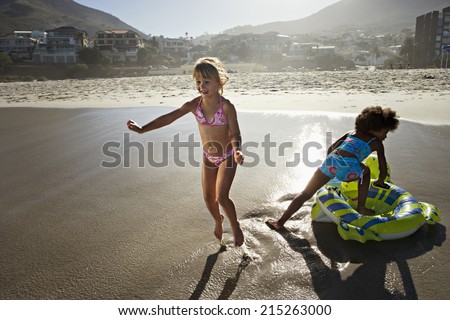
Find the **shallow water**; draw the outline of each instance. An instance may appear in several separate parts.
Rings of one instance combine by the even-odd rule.
[[[446,242],[446,215],[444,201],[448,196],[447,179],[434,171],[446,163],[450,145],[445,141],[450,132],[448,127],[427,127],[412,123],[404,122],[398,132],[392,134],[386,142],[387,156],[391,166],[394,181],[412,192],[419,200],[433,203],[442,209],[443,221],[436,225],[423,227],[415,234],[407,238],[393,241],[360,243],[341,240],[334,224],[310,222],[311,202],[307,203],[287,224],[287,232],[278,233],[270,230],[264,223],[267,218],[279,216],[297,191],[301,189],[309,178],[313,169],[303,166],[292,168],[277,167],[273,172],[262,164],[256,168],[242,168],[235,183],[233,196],[241,213],[241,221],[246,237],[246,245],[244,249],[220,252],[216,243],[212,242],[193,253],[180,264],[175,263],[168,274],[175,280],[159,292],[161,296],[171,299],[273,299],[448,299],[449,295],[440,283],[446,273],[448,246]],[[323,135],[330,131],[337,136],[353,122],[352,118],[273,114],[253,115],[249,117],[262,128],[281,133],[273,136],[278,143],[289,141],[297,142],[296,151],[301,150],[300,146],[309,141],[314,141],[323,144]],[[432,141],[440,146],[439,151],[432,147],[428,150],[416,143],[417,136],[428,142]],[[421,166],[432,158],[436,161],[430,170],[423,171]],[[420,158],[409,154],[416,154],[421,147],[424,152]],[[241,122],[247,124],[247,114],[241,114]],[[195,272],[199,264],[204,267],[202,272]],[[256,170],[250,177],[244,170]],[[428,176],[433,176],[433,183],[426,183]],[[265,132],[249,130],[259,136]],[[401,151],[406,146],[412,146],[408,152]],[[424,182],[418,186],[417,180]]]
[[[187,148],[180,151],[179,160],[186,163],[185,168],[175,165],[173,150],[169,150],[168,166],[160,168],[149,165],[148,159],[160,161],[164,152],[163,144],[173,142],[176,136],[186,142],[193,133],[195,141],[199,141],[194,117],[188,116],[161,130],[143,135],[129,134],[130,145],[126,146],[126,119],[131,118],[145,122],[171,109],[163,108],[81,110],[0,108],[0,142],[2,146],[0,169],[2,201],[0,215],[0,274],[2,299],[450,299],[450,290],[444,284],[449,271],[450,247],[446,241],[448,182],[445,170],[450,152],[450,126],[428,126],[402,121],[399,129],[386,139],[386,154],[391,167],[393,182],[409,191],[421,201],[433,203],[442,210],[442,221],[434,226],[426,226],[408,238],[386,242],[363,244],[341,240],[334,224],[310,223],[310,201],[287,223],[288,233],[276,233],[263,224],[268,217],[279,217],[293,197],[306,183],[315,169],[311,164],[324,158],[328,134],[335,138],[352,128],[353,117],[337,114],[325,114],[240,112],[239,120],[247,152],[247,165],[239,168],[231,191],[246,238],[245,248],[233,249],[231,230],[226,221],[224,239],[229,248],[221,252],[213,234],[213,223],[202,200],[199,168],[188,164],[190,155]],[[102,162],[113,162],[116,158],[106,155],[104,147],[107,142],[119,143],[120,147],[108,149],[120,156],[121,164],[112,168],[101,167]],[[201,152],[198,147],[193,154],[194,159],[200,160]],[[156,146],[152,155],[148,154],[150,141]],[[274,146],[262,147],[268,137]],[[139,154],[145,165],[139,168]],[[143,154],[136,145],[143,144]]]

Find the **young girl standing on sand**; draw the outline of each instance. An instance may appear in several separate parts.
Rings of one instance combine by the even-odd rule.
[[[126,122],[129,129],[138,133],[143,133],[166,126],[188,113],[192,113],[197,120],[203,147],[202,182],[204,200],[209,211],[215,221],[214,236],[221,241],[223,232],[222,222],[224,217],[219,211],[221,206],[228,218],[234,237],[235,246],[239,247],[244,243],[244,237],[237,217],[235,205],[228,195],[236,172],[237,164],[242,164],[244,159],[241,149],[241,137],[235,108],[233,104],[222,96],[224,86],[229,79],[221,62],[216,58],[206,57],[198,60],[194,68],[193,76],[199,96],[184,104],[180,108],[161,116],[141,127],[133,119]]]
[[[341,181],[353,181],[359,179],[358,198],[358,204],[356,210],[361,214],[370,215],[374,214],[374,211],[365,207],[366,200],[370,183],[370,169],[360,162],[367,158],[373,151],[377,152],[380,172],[378,180],[373,183],[377,186],[383,186],[387,173],[387,165],[384,150],[383,142],[386,138],[388,132],[396,130],[399,124],[399,121],[395,111],[388,108],[383,109],[378,106],[365,108],[357,117],[355,123],[355,131],[347,133],[339,139],[329,148],[327,156],[320,168],[318,168],[304,190],[296,196],[279,220],[270,219],[266,222],[270,228],[277,230],[284,228],[285,222],[309,199],[323,186],[333,178],[336,178]]]

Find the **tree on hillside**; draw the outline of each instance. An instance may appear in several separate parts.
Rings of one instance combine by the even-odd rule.
[[[142,66],[148,66],[159,63],[157,60],[160,60],[158,59],[159,53],[159,47],[158,42],[156,37],[153,37],[149,40],[144,39],[144,48],[140,48],[137,53],[137,63]]]
[[[149,47],[141,48],[140,48],[137,53],[137,60],[139,65],[144,66],[148,66],[153,64],[158,53],[158,49],[152,46]]]
[[[375,58],[379,58],[381,55],[381,53],[378,46],[375,44],[374,44],[371,52],[377,57]]]
[[[374,47],[368,42],[366,41],[361,41],[357,43],[356,44],[356,45],[360,50],[369,51]]]
[[[399,54],[402,58],[404,64],[409,65],[407,64],[412,65],[413,63],[413,55],[415,43],[414,37],[407,37],[404,42],[402,46]]]
[[[86,48],[78,52],[78,58],[84,63],[90,65],[94,64],[98,64],[100,61],[100,56],[99,52],[97,48]]]
[[[10,57],[6,54],[2,52],[0,52],[0,72],[1,72],[8,68],[12,63],[12,61]]]
[[[317,67],[323,70],[338,70],[342,68],[346,68],[347,70],[351,70],[355,68],[355,65],[353,61],[345,59],[344,57],[336,54],[332,54],[330,55],[320,55],[315,58],[316,63]]]
[[[250,51],[247,43],[246,42],[242,42],[237,49],[237,55],[238,55],[240,60],[243,61],[244,61],[249,57],[250,53]]]
[[[212,47],[211,51],[212,55],[217,57],[222,60],[226,60],[232,53],[232,44],[230,40],[220,40],[219,42]]]

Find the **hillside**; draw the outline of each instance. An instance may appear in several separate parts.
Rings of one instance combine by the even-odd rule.
[[[0,34],[10,34],[14,31],[21,30],[47,30],[63,26],[72,26],[85,31],[91,36],[97,31],[103,29],[127,29],[142,33],[116,17],[98,10],[81,5],[71,0],[0,0]]]
[[[441,10],[445,7],[450,6],[450,0],[342,0],[306,18],[291,21],[273,22],[256,26],[238,26],[223,32],[229,34],[254,33],[263,33],[271,31],[276,31],[283,34],[300,34],[326,32],[342,32],[359,29],[372,29],[380,33],[392,32],[396,33],[406,28],[414,29],[416,17],[425,13],[435,10]],[[128,29],[133,30],[144,36],[143,33],[110,14],[81,5],[72,0],[0,0],[0,35],[6,35],[18,30],[47,30],[66,25],[69,25],[88,32],[91,37],[96,31],[103,29]]]
[[[350,30],[363,29],[373,29],[380,33],[387,32],[397,33],[403,29],[408,28],[414,29],[417,16],[436,10],[440,11],[444,8],[450,5],[450,0],[343,0],[335,3],[312,15],[302,19],[292,21],[280,22],[274,22],[256,26],[240,26],[224,31],[224,33],[230,34],[253,33],[257,34],[272,31],[290,35],[324,32],[345,32]]]

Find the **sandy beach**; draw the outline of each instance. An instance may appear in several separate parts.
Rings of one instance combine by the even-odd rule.
[[[450,113],[446,112],[450,90],[450,72],[438,69],[425,70],[365,70],[342,72],[263,73],[244,73],[233,74],[225,89],[226,96],[242,111],[294,111],[358,113],[361,108],[370,104],[387,105],[397,109],[403,119],[417,120],[423,123],[450,124]],[[196,94],[191,75],[130,78],[50,81],[42,82],[1,83],[0,107],[8,106],[58,108],[99,108],[146,107],[161,106],[178,107]]]
[[[196,96],[191,76],[161,76],[138,78],[51,81],[24,83],[0,83],[0,179],[0,267],[1,299],[335,299],[397,299],[450,300],[450,288],[445,285],[450,268],[450,245],[446,239],[446,229],[450,224],[445,204],[450,195],[447,169],[450,152],[450,75],[443,70],[364,70],[349,72],[325,72],[233,74],[223,94],[235,104],[248,157],[245,165],[239,168],[231,192],[246,239],[245,247],[232,249],[232,235],[228,223],[224,224],[227,250],[222,251],[213,236],[213,222],[202,200],[199,162],[201,158],[201,148],[181,149],[179,154],[169,147],[174,141],[200,141],[194,117],[189,115],[169,126],[144,136],[127,131],[125,124],[131,118],[143,124]],[[434,225],[426,225],[407,238],[392,241],[359,243],[341,239],[334,224],[310,222],[311,201],[287,223],[288,232],[278,233],[270,230],[263,222],[268,218],[278,217],[288,205],[290,200],[306,183],[315,169],[309,162],[324,159],[327,133],[335,138],[353,128],[354,117],[367,105],[390,106],[402,116],[400,126],[384,143],[394,183],[408,190],[419,200],[436,205],[442,212],[442,220]],[[304,146],[311,141],[324,147],[306,155]],[[262,146],[268,137],[276,146],[269,151]],[[286,142],[293,146],[283,153],[277,147]],[[298,165],[290,166],[296,153],[301,156]]]

